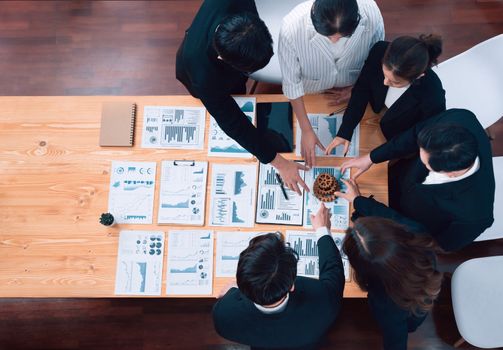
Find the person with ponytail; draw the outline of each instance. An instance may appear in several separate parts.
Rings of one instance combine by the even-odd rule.
[[[368,300],[373,316],[377,321],[383,334],[383,349],[388,350],[407,350],[408,333],[416,330],[425,319],[440,291],[443,276],[436,268],[436,252],[438,248],[430,236],[418,234],[413,226],[408,226],[389,218],[377,217],[360,217],[355,222],[352,228],[348,228],[343,245],[343,250],[347,256],[354,271],[355,280],[361,289],[368,292]]]
[[[327,156],[336,146],[344,145],[344,154],[348,150],[354,130],[361,120],[369,103],[375,113],[380,113],[383,109],[387,109],[381,119],[380,124],[383,135],[388,140],[412,127],[417,123],[446,110],[445,93],[440,80],[430,68],[435,64],[442,51],[442,40],[438,35],[422,35],[417,38],[409,36],[401,36],[391,42],[381,41],[376,43],[372,48],[357,81],[353,87],[350,99],[337,135],[326,149]]]

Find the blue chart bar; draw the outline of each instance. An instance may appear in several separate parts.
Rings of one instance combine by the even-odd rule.
[[[225,174],[223,173],[219,174],[216,174],[216,186],[215,193],[218,194],[226,194],[224,190],[225,180]]]
[[[305,275],[315,275],[316,269],[316,263],[314,261],[310,261],[309,263],[305,265]]]
[[[340,171],[335,168],[327,168],[323,167],[325,168],[314,168],[314,178],[316,178],[319,174],[323,173],[327,173],[337,178],[339,178]]]
[[[271,167],[270,170],[267,170],[266,175],[265,181],[265,185],[278,185],[278,183],[276,177],[276,173],[275,169]]]
[[[312,239],[305,239],[305,243],[303,244],[302,238],[298,238],[294,243],[293,249],[300,255],[298,256],[318,256],[318,248],[316,242]]]
[[[265,193],[266,194],[261,196],[261,209],[274,209],[275,205],[274,207],[275,201],[274,203],[275,197],[275,192],[272,192],[269,190]]]
[[[164,140],[168,142],[186,143],[189,144],[194,142],[195,136],[197,130],[197,126],[164,126]]]
[[[277,214],[276,216],[276,220],[281,221],[289,221],[291,220],[291,216],[290,215],[286,213],[282,213],[281,215]]]

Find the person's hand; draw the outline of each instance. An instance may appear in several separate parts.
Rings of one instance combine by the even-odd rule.
[[[345,193],[337,191],[334,194],[338,197],[340,197],[347,200],[348,202],[353,203],[354,199],[359,196],[361,195],[358,185],[353,179],[345,180],[347,179],[341,179],[342,182],[346,185],[347,189]]]
[[[356,168],[358,169],[356,173],[351,177],[354,179],[358,178],[361,174],[368,170],[373,164],[372,160],[370,158],[370,154],[366,154],[368,155],[361,156],[357,158],[354,158],[345,162],[341,165],[341,172],[344,173],[346,169],[351,168]]]
[[[317,145],[323,151],[325,151],[325,147],[323,145],[319,140],[319,139],[312,129],[311,127],[310,130],[302,132],[301,141],[301,156],[305,159],[307,167],[311,167],[315,165],[316,149]]]
[[[322,201],[320,207],[318,211],[315,215],[311,214],[310,215],[311,222],[314,229],[317,230],[318,228],[325,227],[330,231],[331,226],[331,222],[330,219],[332,215],[329,209],[325,206],[323,202]]]
[[[346,156],[347,153],[349,149],[350,143],[351,142],[341,137],[336,136],[332,141],[326,148],[325,153],[325,155],[330,155],[333,149],[340,145],[344,145],[343,155]]]
[[[346,86],[348,87],[339,88],[335,88],[335,87],[324,91],[325,96],[329,99],[329,101],[328,105],[332,107],[337,106],[339,106],[348,102],[351,96],[351,94],[352,86]]]
[[[271,164],[278,172],[285,186],[294,191],[299,195],[302,195],[299,185],[305,190],[309,193],[309,189],[299,174],[299,170],[309,170],[307,167],[299,163],[288,160],[284,158],[278,153],[275,158],[271,163]]]
[[[233,280],[223,287],[220,291],[217,298],[221,298],[232,288],[238,288],[235,280]]]

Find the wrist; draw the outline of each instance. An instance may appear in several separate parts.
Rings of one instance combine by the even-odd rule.
[[[316,228],[316,230],[315,231],[317,240],[318,240],[322,237],[326,235],[330,235],[330,232],[327,226],[323,226]]]
[[[278,153],[277,153],[275,157],[271,162],[270,164],[277,169],[283,168],[282,167],[285,162],[287,160],[283,157]]]

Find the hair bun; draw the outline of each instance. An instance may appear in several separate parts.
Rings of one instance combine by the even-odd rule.
[[[434,34],[423,34],[419,36],[419,40],[426,45],[429,55],[429,62],[428,66],[430,67],[437,64],[438,58],[442,52],[442,40],[441,36]]]

